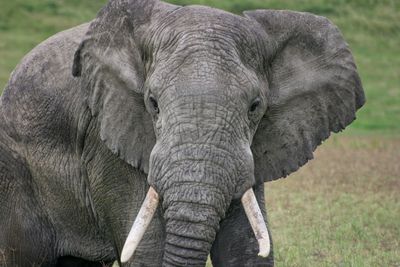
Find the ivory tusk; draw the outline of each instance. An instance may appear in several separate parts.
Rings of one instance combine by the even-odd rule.
[[[121,262],[124,263],[128,261],[132,257],[147,228],[153,217],[158,205],[159,197],[156,191],[151,187],[150,187],[148,191],[145,199],[135,220],[130,231],[123,248],[121,254]]]
[[[257,201],[252,188],[251,188],[245,192],[242,197],[241,200],[243,206],[246,214],[254,233],[257,240],[259,244],[259,251],[258,256],[263,257],[267,257],[270,252],[270,240],[269,235],[264,219]]]

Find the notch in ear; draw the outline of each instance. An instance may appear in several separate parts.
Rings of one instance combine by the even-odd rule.
[[[143,96],[143,86],[145,79],[144,63],[142,59],[142,53],[139,44],[144,33],[151,23],[178,7],[153,0],[112,0],[99,12],[97,17],[92,21],[86,34],[75,54],[72,72],[73,76],[80,76],[82,90],[92,114],[97,120],[101,138],[110,150],[134,167],[142,170],[147,173],[150,153],[155,143],[155,137],[151,118],[145,108]]]
[[[79,46],[74,55],[72,70],[72,75],[75,77],[80,77],[81,75],[82,70],[81,57],[81,52],[83,48],[84,44],[84,42],[81,42]]]
[[[270,88],[269,110],[262,119],[253,140],[252,149],[254,154],[256,179],[260,181],[269,181],[286,176],[295,171],[313,157],[313,152],[322,141],[329,137],[331,132],[339,132],[354,120],[356,111],[364,104],[365,100],[363,89],[352,55],[338,28],[326,18],[307,13],[271,10],[256,10],[243,13],[247,18],[257,21],[275,44],[274,56],[270,66],[269,88]]]

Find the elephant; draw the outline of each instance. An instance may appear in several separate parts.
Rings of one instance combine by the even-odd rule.
[[[122,266],[205,266],[209,254],[214,266],[274,266],[273,247],[268,226],[264,197],[264,183],[285,177],[312,159],[314,150],[333,132],[339,132],[356,119],[356,111],[365,104],[364,91],[351,51],[337,27],[326,18],[308,13],[283,10],[253,10],[239,15],[200,5],[179,6],[155,0],[111,0],[92,21],[54,35],[29,52],[14,70],[1,98],[0,109],[0,263],[6,266],[101,266],[117,261]]]

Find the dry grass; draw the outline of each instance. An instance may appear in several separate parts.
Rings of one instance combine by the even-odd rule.
[[[315,159],[290,177],[266,184],[267,206],[269,210],[269,218],[274,240],[277,266],[400,266],[400,138],[394,137],[355,137],[340,135],[336,135],[318,149],[315,154]]]

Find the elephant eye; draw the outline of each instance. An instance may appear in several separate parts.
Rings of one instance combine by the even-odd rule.
[[[261,103],[261,99],[258,97],[254,99],[251,104],[249,110],[251,112],[255,112],[260,105]]]
[[[149,98],[151,106],[151,107],[155,113],[159,114],[159,109],[158,104],[156,100],[153,96],[150,96]]]

